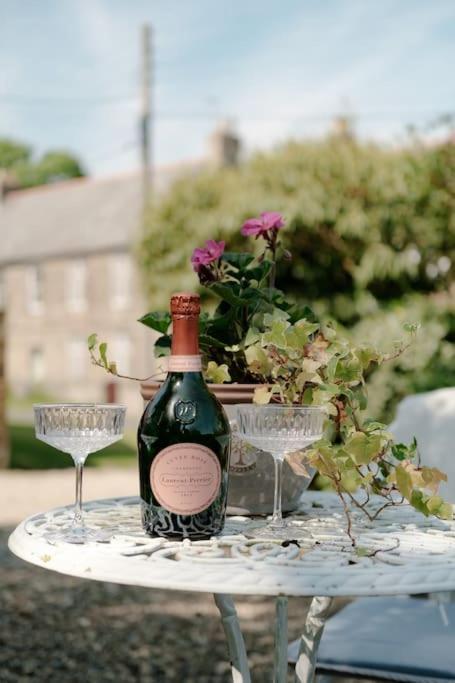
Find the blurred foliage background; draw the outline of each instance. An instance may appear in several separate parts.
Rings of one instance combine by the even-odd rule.
[[[282,262],[276,284],[291,297],[309,304],[321,317],[333,319],[358,341],[368,340],[387,350],[402,334],[402,324],[407,321],[422,323],[416,344],[403,356],[369,377],[369,414],[390,421],[398,401],[407,394],[455,384],[455,290],[454,279],[455,237],[455,145],[450,141],[430,148],[414,140],[407,148],[387,149],[353,140],[330,137],[318,142],[291,142],[271,152],[258,154],[239,167],[209,171],[179,180],[166,196],[150,207],[146,215],[145,235],[139,251],[152,307],[165,308],[171,291],[198,286],[190,264],[192,250],[210,238],[227,240],[229,250],[258,248],[258,243],[244,240],[239,229],[245,219],[271,209],[284,213],[288,224],[281,234],[283,243],[293,254],[292,262]]]
[[[38,158],[34,158],[32,148],[28,145],[21,142],[5,138],[0,138],[0,169],[9,173],[13,187],[22,188],[32,187],[63,180],[84,176],[85,172],[79,160],[71,154],[63,150],[48,151]]]

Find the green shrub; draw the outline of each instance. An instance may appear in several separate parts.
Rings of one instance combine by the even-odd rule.
[[[358,339],[362,335],[391,345],[403,320],[421,321],[423,325],[415,350],[386,369],[370,376],[370,405],[378,410],[378,418],[391,417],[395,404],[404,394],[454,383],[453,342],[455,337],[453,271],[455,255],[455,145],[448,143],[431,149],[418,144],[400,151],[330,138],[319,142],[289,143],[273,152],[257,155],[239,168],[213,170],[179,180],[147,213],[144,237],[139,252],[153,307],[166,307],[170,293],[178,289],[197,289],[198,283],[189,261],[192,250],[209,239],[225,239],[232,250],[245,246],[239,231],[244,220],[267,210],[281,211],[288,221],[281,237],[294,255],[292,262],[283,262],[278,272],[277,286],[299,302],[308,304],[323,318],[334,318]]]

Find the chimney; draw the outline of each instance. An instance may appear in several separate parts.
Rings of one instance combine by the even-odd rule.
[[[218,167],[234,166],[238,165],[241,149],[241,144],[239,136],[234,132],[231,124],[227,120],[218,125],[209,138],[209,158],[212,164]]]
[[[332,126],[332,133],[333,137],[343,140],[352,142],[355,138],[354,122],[353,117],[347,114],[340,114],[333,119]]]

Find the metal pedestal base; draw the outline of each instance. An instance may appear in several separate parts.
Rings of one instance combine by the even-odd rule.
[[[317,652],[332,599],[324,597],[316,597],[312,600],[301,637],[298,660],[295,669],[295,683],[314,683]],[[252,683],[244,641],[232,596],[225,594],[214,594],[215,602],[220,612],[224,630],[227,638],[231,662],[233,683]],[[288,598],[280,595],[276,600],[274,675],[272,683],[286,683],[288,666],[287,659],[288,645],[287,622],[287,608]]]

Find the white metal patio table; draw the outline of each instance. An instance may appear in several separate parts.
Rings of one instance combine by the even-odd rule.
[[[9,547],[20,558],[42,567],[73,576],[149,588],[213,593],[228,641],[234,683],[249,683],[251,679],[245,647],[232,595],[264,595],[276,597],[275,650],[274,683],[285,682],[287,674],[287,599],[294,596],[313,598],[302,632],[295,681],[306,683],[313,681],[319,643],[332,598],[337,596],[350,597],[424,593],[455,590],[455,522],[423,517],[408,505],[388,508],[372,523],[357,509],[352,510],[353,529],[357,544],[355,548],[346,533],[346,520],[338,497],[329,493],[305,492],[299,511],[292,517],[312,533],[312,540],[295,542],[266,542],[245,536],[252,521],[246,517],[229,517],[223,535],[208,541],[176,542],[145,536],[140,523],[138,498],[119,498],[93,501],[85,504],[85,518],[90,526],[112,529],[113,536],[110,542],[76,545],[61,543],[52,546],[45,538],[45,534],[71,522],[72,507],[58,508],[29,518],[20,524],[10,536]]]

